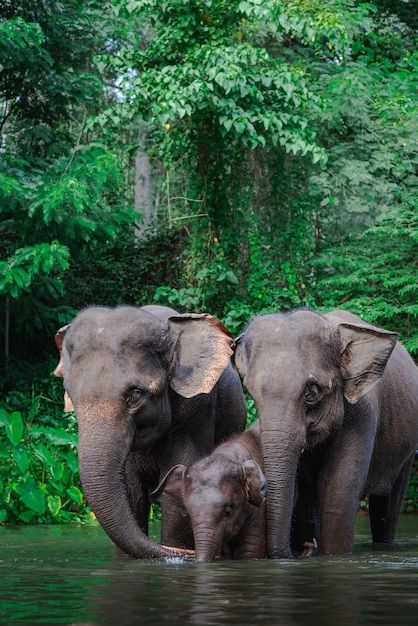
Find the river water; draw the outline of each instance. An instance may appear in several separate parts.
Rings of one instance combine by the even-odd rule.
[[[177,624],[216,625],[317,625],[326,626],[376,624],[388,626],[418,624],[418,516],[406,516],[401,520],[396,547],[378,551],[373,549],[369,542],[368,518],[358,519],[354,555],[347,557],[316,557],[306,561],[221,561],[208,564],[197,564],[174,559],[168,562],[136,561],[117,556],[111,543],[99,527],[40,526],[0,527],[0,626],[45,624],[104,625],[120,626],[131,625],[157,626]]]

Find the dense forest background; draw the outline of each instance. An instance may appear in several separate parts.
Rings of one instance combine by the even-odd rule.
[[[0,7],[0,332],[1,347],[0,407],[0,522],[88,521],[91,517],[80,490],[76,454],[76,417],[62,414],[62,383],[51,376],[56,357],[54,332],[88,304],[168,304],[182,311],[208,311],[218,316],[235,335],[255,313],[306,306],[322,310],[343,307],[377,325],[396,331],[413,356],[418,356],[417,299],[417,41],[418,7],[416,1],[284,0],[3,0]],[[417,474],[412,476],[405,509],[418,509]]]

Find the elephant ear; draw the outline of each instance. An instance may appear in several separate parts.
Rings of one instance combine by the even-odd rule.
[[[258,463],[252,460],[245,460],[242,467],[244,473],[245,485],[248,501],[256,507],[260,507],[267,496],[268,486],[267,480]]]
[[[186,470],[186,466],[179,464],[170,469],[160,482],[156,489],[149,494],[150,500],[154,502],[166,503],[174,505],[183,509],[183,490],[184,478]]]
[[[55,335],[55,339],[56,345],[59,351],[60,359],[54,371],[54,375],[59,377],[63,377],[63,362],[62,353],[63,343],[64,337],[66,332],[70,326],[70,324],[67,324],[59,329]]]
[[[233,363],[241,378],[244,379],[246,375],[247,371],[247,357],[245,347],[244,336],[244,332],[235,339],[235,347],[233,359]]]
[[[72,401],[66,390],[64,393],[64,413],[73,412],[75,411]]]
[[[369,391],[382,376],[388,360],[395,346],[398,337],[396,333],[369,326],[343,322],[338,326],[342,342],[342,363],[341,367],[344,383],[344,395],[351,404],[356,403],[363,395]]]
[[[55,336],[56,345],[59,351],[60,359],[53,373],[55,376],[62,377],[64,376],[63,367],[63,357],[62,353],[64,336],[71,324],[68,324],[58,330]],[[64,412],[74,412],[74,407],[69,395],[66,390],[64,393]]]
[[[185,398],[190,398],[199,394],[210,392],[227,366],[233,353],[232,347],[233,341],[231,334],[216,317],[206,314],[184,314],[170,317],[168,321],[170,327],[177,337],[174,349],[173,361],[170,374],[170,383],[173,390]]]

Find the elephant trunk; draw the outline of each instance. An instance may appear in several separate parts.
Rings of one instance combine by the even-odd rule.
[[[133,440],[133,431],[127,429],[120,418],[113,427],[105,408],[99,418],[100,407],[96,405],[93,416],[91,411],[85,412],[77,412],[79,424],[79,463],[82,486],[88,501],[99,522],[110,538],[124,553],[136,558],[159,558],[174,555],[171,551],[151,541],[140,528],[129,504],[124,475],[124,464]],[[101,424],[100,429],[96,424]]]
[[[261,412],[261,436],[264,470],[268,483],[267,512],[267,554],[269,558],[292,558],[290,543],[291,526],[294,503],[294,497],[297,469],[303,438],[298,435],[291,427],[292,420],[288,419],[289,415],[280,416],[276,413],[270,416]]]
[[[216,536],[214,529],[207,526],[207,524],[203,523],[197,525],[193,521],[193,528],[195,548],[196,562],[209,562],[214,560],[221,546],[221,540],[219,536]]]

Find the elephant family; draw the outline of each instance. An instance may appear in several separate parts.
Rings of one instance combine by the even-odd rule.
[[[71,325],[57,332],[57,344],[62,356],[54,373],[63,377],[67,404],[71,401],[77,416],[79,429],[79,463],[82,485],[88,501],[98,520],[111,539],[124,552],[137,558],[170,556],[172,551],[151,541],[148,536],[149,493],[173,465],[180,463],[189,465],[212,450],[214,446],[244,428],[246,412],[241,383],[230,362],[232,339],[219,320],[207,314],[179,314],[169,307],[147,306],[140,308],[123,306],[115,308],[92,307],[80,312]],[[191,548],[192,534],[188,524],[173,507],[164,506],[161,539],[164,544]]]
[[[267,494],[267,482],[260,466],[262,461],[261,454],[259,427],[257,423],[249,429],[216,447],[210,455],[199,460],[190,467],[180,464],[173,467],[163,479],[157,489],[150,495],[153,500],[164,503],[168,502],[178,506],[191,519],[197,562],[209,562],[217,555],[239,558],[262,558],[266,555],[265,526],[265,498]]]
[[[236,342],[235,363],[245,386],[255,401],[260,419],[263,466],[269,485],[267,504],[267,556],[287,558],[292,556],[292,545],[296,548],[313,537],[319,540],[320,553],[337,555],[351,553],[358,500],[364,494],[368,494],[372,536],[374,543],[391,543],[394,539],[398,519],[418,438],[418,371],[411,357],[397,341],[397,335],[371,326],[352,314],[338,311],[323,316],[308,310],[297,310],[287,314],[267,314],[255,318]],[[296,522],[291,532],[292,514]],[[294,508],[295,492],[298,496]]]

